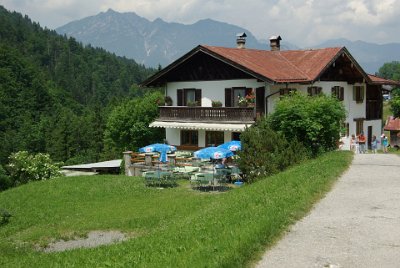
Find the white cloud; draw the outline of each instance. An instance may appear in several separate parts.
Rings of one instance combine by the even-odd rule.
[[[396,0],[229,0],[90,0],[0,0],[0,4],[7,8],[26,14],[42,25],[55,28],[73,20],[97,14],[110,8],[120,12],[135,12],[139,15],[151,20],[159,17],[170,22],[193,23],[200,19],[209,18],[237,25],[248,29],[259,38],[265,39],[274,34],[280,34],[284,39],[301,46],[309,46],[328,39],[344,37],[353,40],[359,39],[378,43],[399,42],[400,30],[397,20],[400,14],[400,1]]]

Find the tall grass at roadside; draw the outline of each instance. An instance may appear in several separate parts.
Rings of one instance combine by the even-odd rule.
[[[16,216],[8,224],[0,228],[0,265],[6,267],[68,267],[72,266],[119,267],[242,267],[254,261],[266,248],[274,243],[290,225],[307,213],[315,202],[327,192],[338,177],[348,167],[353,155],[348,152],[332,152],[250,185],[219,194],[201,193],[188,189],[184,183],[179,188],[162,190],[144,187],[142,179],[119,176],[106,176],[67,178],[29,184],[0,194],[0,207],[3,206]],[[39,243],[47,243],[50,237],[58,238],[76,233],[80,234],[99,229],[115,229],[134,234],[134,238],[118,244],[90,249],[80,249],[58,253],[47,254],[35,251],[32,245]]]

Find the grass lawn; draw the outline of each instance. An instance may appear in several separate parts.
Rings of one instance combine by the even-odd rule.
[[[383,111],[382,118],[383,124],[384,124],[388,117],[392,115],[392,113],[390,109],[390,106],[389,101],[384,101],[383,104]]]
[[[13,216],[8,224],[0,226],[0,267],[7,267],[159,267],[238,267],[249,266],[270,246],[278,239],[289,226],[307,213],[315,202],[324,196],[338,177],[349,165],[352,159],[351,152],[332,152],[314,160],[309,161],[279,174],[249,185],[222,193],[207,193],[191,190],[186,181],[181,181],[178,188],[161,189],[146,187],[142,178],[119,176],[95,176],[67,177],[46,181],[31,183],[0,193],[0,209],[5,207]],[[120,230],[133,236],[128,240],[117,244],[88,249],[78,249],[56,253],[43,253],[34,249],[39,245],[46,245],[53,240],[87,234],[90,230]]]

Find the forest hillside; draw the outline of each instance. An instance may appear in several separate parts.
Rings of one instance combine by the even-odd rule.
[[[54,160],[69,163],[90,162],[100,160],[104,154],[104,134],[107,117],[115,107],[133,98],[143,95],[143,90],[135,86],[155,71],[137,63],[133,60],[119,57],[100,48],[95,48],[88,45],[84,46],[73,38],[59,35],[55,31],[43,28],[37,23],[33,22],[27,17],[15,12],[10,12],[0,5],[0,165],[4,166],[10,153],[22,150],[27,150],[32,153],[39,152],[49,153]]]

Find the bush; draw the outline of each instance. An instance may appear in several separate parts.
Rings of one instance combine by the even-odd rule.
[[[322,94],[310,97],[300,93],[296,93],[283,98],[277,102],[274,112],[270,115],[269,120],[272,129],[281,133],[289,140],[300,140],[308,150],[315,156],[323,152],[337,149],[337,142],[340,138],[341,123],[345,118],[345,109],[342,103],[335,98],[326,96]]]
[[[222,107],[222,102],[220,101],[212,101],[212,107]]]
[[[391,99],[389,103],[390,103],[391,108],[390,108],[392,113],[395,118],[400,117],[400,89],[398,88],[392,90],[392,95]]]
[[[169,96],[165,96],[164,101],[165,101],[165,105],[168,106],[172,106],[173,102],[172,98]]]
[[[187,106],[191,107],[195,107],[199,105],[198,104],[196,101],[188,101],[187,104]]]
[[[104,134],[104,146],[105,148],[103,158],[108,159],[121,157],[122,152],[129,150],[135,151],[139,148],[159,141],[165,136],[165,131],[159,128],[152,128],[148,125],[156,119],[159,115],[159,111],[157,103],[164,99],[161,93],[157,92],[146,94],[146,95],[139,99],[128,100],[122,104],[114,108],[107,120],[106,128]]]
[[[246,129],[241,135],[242,150],[238,152],[239,157],[238,161],[239,167],[245,175],[245,181],[252,182],[261,176],[269,176],[281,171],[294,164],[298,163],[307,158],[307,152],[304,146],[295,139],[289,142],[283,135],[272,130],[265,118],[263,118],[251,127]]]
[[[0,212],[0,225],[3,225],[8,223],[9,222],[9,218],[12,216],[7,210],[1,209]]]
[[[35,155],[30,154],[26,151],[19,151],[21,152],[14,153],[9,157],[10,163],[9,161],[8,169],[11,179],[15,186],[26,183],[30,181],[43,180],[50,179],[61,175],[59,168],[53,163],[48,154],[39,153]]]

